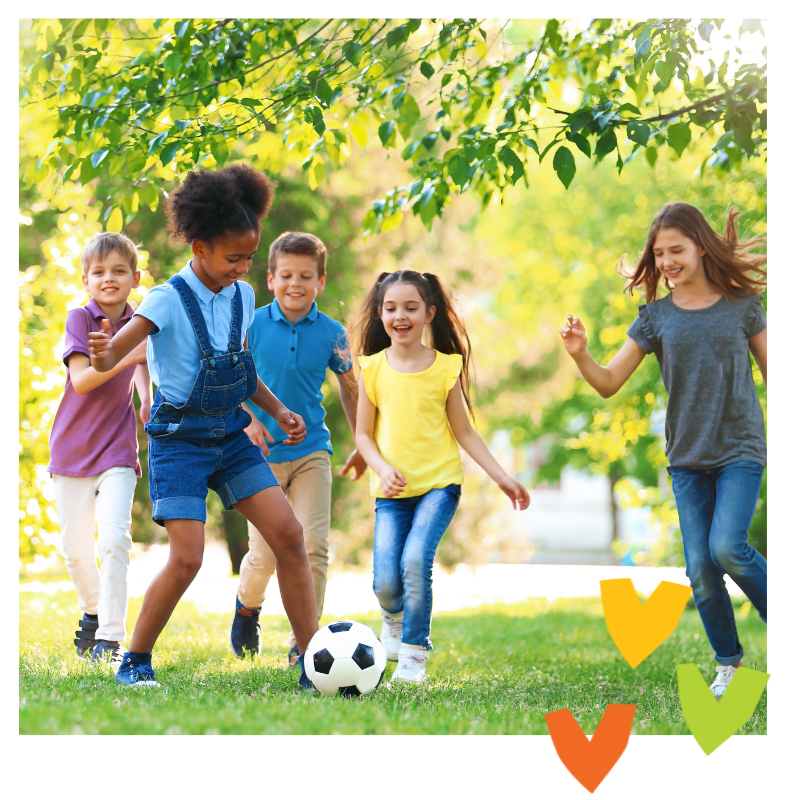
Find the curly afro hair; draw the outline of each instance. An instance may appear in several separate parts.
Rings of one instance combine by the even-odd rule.
[[[252,230],[260,231],[260,224],[267,216],[273,197],[275,184],[263,173],[244,163],[237,163],[216,171],[198,170],[189,173],[182,185],[170,193],[167,206],[169,229],[174,239],[191,244],[196,238],[211,243],[231,233],[245,233]]]

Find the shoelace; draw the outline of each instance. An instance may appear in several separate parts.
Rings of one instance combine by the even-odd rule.
[[[402,638],[403,619],[394,619],[384,616],[383,618],[386,623],[392,638]]]
[[[426,660],[426,656],[415,653],[405,653],[401,655],[402,661],[399,665],[398,669],[413,669],[420,664],[424,664]]]
[[[718,675],[715,683],[729,683],[736,671],[736,667],[730,666],[717,666],[716,669]]]

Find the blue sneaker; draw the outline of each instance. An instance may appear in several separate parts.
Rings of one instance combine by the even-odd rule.
[[[298,681],[298,685],[305,691],[309,693],[316,694],[317,690],[307,676],[305,671],[303,655],[301,655],[298,660],[299,665],[301,670],[301,674]]]
[[[121,664],[126,649],[117,641],[105,640],[97,640],[95,645],[91,652],[91,663],[97,663],[107,658],[111,663],[116,665]]]
[[[289,666],[294,666],[301,667],[300,660],[301,662],[299,651],[297,645],[291,647],[288,653],[288,660]]]
[[[247,654],[252,657],[261,652],[261,629],[258,621],[261,608],[251,609],[244,606],[237,597],[235,606],[235,610],[230,637],[232,651],[238,658],[244,658]]]
[[[155,679],[155,675],[151,665],[151,654],[125,652],[115,678],[115,682],[138,687],[159,687],[160,685]]]

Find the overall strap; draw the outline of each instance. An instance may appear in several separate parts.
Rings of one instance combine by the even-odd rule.
[[[232,316],[231,329],[229,344],[229,352],[239,352],[242,348],[241,343],[242,339],[241,332],[241,327],[243,315],[243,305],[241,295],[241,291],[237,281],[234,285],[235,292],[231,304],[231,312]]]
[[[193,292],[183,278],[177,274],[168,280],[178,292],[183,302],[193,327],[201,349],[205,358],[212,358],[214,353],[200,306]]]

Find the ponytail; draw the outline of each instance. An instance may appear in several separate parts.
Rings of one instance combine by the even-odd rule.
[[[462,355],[461,390],[470,415],[474,418],[474,410],[469,394],[471,383],[470,378],[471,346],[467,332],[439,278],[431,273],[421,273],[411,270],[399,270],[393,273],[382,272],[368,294],[355,323],[352,340],[357,344],[358,355],[372,355],[391,346],[391,340],[384,327],[379,315],[386,289],[393,283],[409,283],[416,286],[426,307],[435,307],[436,311],[430,326],[433,349],[446,354],[457,354]]]

